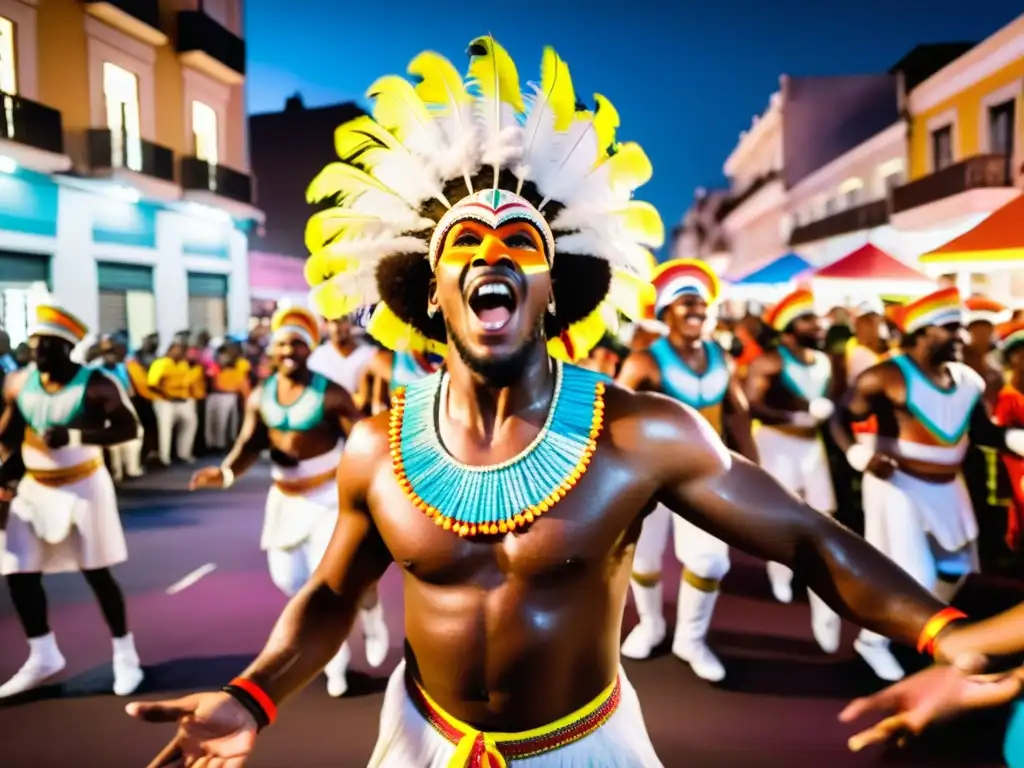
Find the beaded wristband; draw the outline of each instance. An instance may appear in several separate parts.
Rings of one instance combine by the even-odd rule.
[[[919,653],[934,656],[934,646],[936,638],[950,623],[968,618],[966,614],[955,608],[949,606],[939,611],[928,620],[922,629],[917,642],[917,649]]]
[[[276,706],[269,696],[253,681],[240,677],[232,680],[223,690],[241,703],[255,717],[259,729],[276,722],[277,712]]]

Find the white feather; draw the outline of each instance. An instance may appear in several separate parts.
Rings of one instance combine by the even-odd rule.
[[[536,172],[544,173],[552,163],[561,144],[560,136],[555,129],[556,116],[546,96],[537,83],[529,83],[532,93],[523,97],[527,108],[527,115],[522,132],[522,140],[524,144],[524,151],[514,171],[520,180],[520,189],[523,182],[528,179],[535,180]]]
[[[533,179],[540,193],[547,199],[566,203],[574,198],[575,191],[591,172],[599,151],[597,134],[590,119],[580,119],[575,121],[567,132],[561,136],[551,162],[532,169]]]
[[[404,200],[378,190],[369,190],[364,192],[347,207],[354,212],[373,214],[380,217],[388,226],[394,234],[417,231],[433,227],[436,222],[424,218]]]
[[[441,175],[433,165],[415,155],[387,150],[381,150],[380,160],[376,160],[373,166],[372,175],[401,196],[412,208],[418,208],[423,202],[432,198],[446,204],[441,183]]]

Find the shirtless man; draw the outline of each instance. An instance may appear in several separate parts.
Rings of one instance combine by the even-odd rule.
[[[963,313],[957,288],[944,288],[905,306],[897,319],[902,335],[903,353],[862,372],[831,422],[833,437],[853,468],[864,473],[862,488],[866,539],[893,560],[927,589],[948,600],[962,578],[977,569],[977,524],[960,468],[970,441],[1023,453],[1022,431],[994,426],[982,403],[986,382],[974,371],[960,361]],[[904,674],[881,634],[864,628],[854,647],[882,680],[899,680]],[[853,441],[851,424],[875,416],[878,436],[872,441]]]
[[[369,363],[368,372],[372,376],[371,393],[371,411],[375,414],[387,409],[390,404],[390,394],[436,371],[442,361],[431,354],[420,352],[400,352],[388,350],[378,350]]]
[[[144,720],[179,723],[178,735],[153,765],[240,767],[251,752],[260,726],[274,721],[277,706],[300,690],[332,657],[353,624],[363,594],[393,562],[402,571],[406,610],[407,652],[387,688],[373,768],[434,768],[499,765],[528,757],[530,766],[660,767],[644,725],[637,696],[619,665],[619,637],[633,553],[642,520],[659,500],[700,527],[761,556],[797,567],[812,586],[858,622],[908,642],[936,637],[938,654],[957,633],[941,603],[866,542],[799,502],[756,466],[729,453],[704,418],[670,398],[620,389],[599,374],[552,360],[546,344],[585,355],[589,345],[572,332],[618,289],[623,304],[629,281],[609,268],[612,257],[639,275],[635,237],[649,243],[650,226],[588,238],[592,227],[600,234],[650,172],[638,145],[624,144],[611,156],[602,112],[577,112],[569,81],[563,83],[552,121],[539,121],[538,157],[529,161],[558,202],[545,201],[536,181],[503,168],[497,178],[491,166],[454,173],[432,202],[413,189],[363,198],[359,192],[383,186],[336,166],[311,184],[310,197],[361,203],[356,216],[341,206],[307,266],[315,305],[327,316],[381,300],[393,317],[377,338],[384,344],[449,342],[444,369],[396,393],[391,410],[355,425],[338,470],[339,522],[323,562],[285,611],[259,659],[222,691],[129,705],[128,712]],[[472,41],[470,70],[483,84],[479,97],[456,88],[457,98],[519,105],[511,57],[489,36]],[[436,104],[453,92],[452,65],[429,52],[410,65],[424,74],[420,98]],[[391,247],[362,250],[355,270],[350,250],[335,247],[338,223],[362,228],[369,212],[380,238],[396,237]],[[585,154],[556,177],[546,176],[560,165],[544,152],[562,152],[569,145],[559,131],[589,119],[605,138],[581,144]],[[425,175],[418,154],[383,148],[378,161],[394,172],[395,183]],[[511,165],[522,152],[500,155],[493,148],[522,140],[512,126],[487,139],[491,157]],[[383,128],[365,121],[337,132],[340,149]],[[408,92],[384,80],[377,102]],[[561,60],[548,50],[545,82]],[[563,227],[558,254],[549,217]],[[432,223],[410,220],[398,200]],[[425,131],[417,137],[445,141],[446,133]],[[589,242],[597,255],[577,254]]]
[[[195,473],[189,488],[230,488],[238,477],[255,465],[264,449],[270,447],[274,482],[268,495],[261,546],[267,552],[270,574],[275,585],[290,597],[299,592],[323,557],[338,517],[337,497],[333,482],[345,435],[361,416],[347,391],[308,369],[307,362],[318,331],[318,319],[306,309],[288,308],[279,310],[271,320],[271,352],[277,372],[250,395],[241,432],[233,448],[220,467],[207,467]],[[373,588],[364,595],[360,615],[365,633],[367,662],[375,668],[384,662],[390,644],[382,608]],[[351,654],[346,642],[325,668],[328,694],[337,698],[347,692],[347,669]]]
[[[778,345],[751,361],[745,383],[751,414],[761,423],[755,437],[763,468],[791,492],[803,498],[810,507],[827,516],[832,516],[837,507],[825,446],[819,436],[819,428],[832,415],[834,408],[830,395],[835,384],[829,358],[820,348],[822,341],[821,325],[814,309],[813,297],[809,291],[798,290],[785,297],[766,315],[765,322],[778,336]],[[839,616],[813,590],[809,591],[813,637],[825,652],[832,653],[838,649],[841,627]],[[792,570],[779,562],[768,562],[768,573],[774,595],[780,602],[792,601]]]
[[[127,550],[112,480],[104,464],[103,450],[139,438],[140,427],[123,389],[105,372],[71,362],[71,351],[86,335],[86,327],[66,311],[52,306],[39,306],[29,335],[36,366],[9,374],[5,382],[0,427],[3,461],[0,467],[0,501],[11,501],[4,548],[0,548],[0,571],[6,576],[13,603],[28,639],[30,658],[0,689],[0,699],[33,689],[64,669],[66,663],[48,623],[46,595],[41,581],[44,574],[81,571],[96,597],[113,638],[114,693],[129,696],[144,679],[132,634],[128,631],[124,597],[109,568],[127,560]],[[5,489],[18,480],[13,500]]]
[[[752,439],[747,401],[736,378],[733,361],[718,344],[708,338],[715,319],[709,319],[709,308],[716,304],[720,291],[719,279],[704,262],[682,259],[663,263],[652,278],[658,295],[652,313],[668,332],[645,351],[631,353],[624,363],[617,383],[633,390],[660,392],[698,411],[719,435],[728,431],[743,456],[756,463],[759,458]],[[659,505],[645,520],[636,546],[631,585],[640,621],[623,643],[622,652],[627,658],[646,659],[667,634],[662,602],[661,565],[671,525],[676,556],[684,566],[677,602],[677,618],[672,653],[690,664],[696,675],[708,681],[724,679],[725,668],[707,645],[706,638],[721,581],[730,567],[728,545],[679,516],[673,517],[667,506]]]

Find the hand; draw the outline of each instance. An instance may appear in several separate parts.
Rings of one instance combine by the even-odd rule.
[[[299,460],[290,454],[276,448],[271,448],[270,452],[270,458],[272,462],[280,467],[287,468],[292,468],[298,466]]]
[[[871,458],[864,472],[870,473],[883,480],[891,477],[898,467],[896,459],[889,455],[882,453],[875,453]]]
[[[956,666],[949,665],[932,667],[899,682],[871,696],[860,698],[850,703],[839,715],[840,722],[849,723],[869,713],[885,711],[894,713],[873,726],[856,734],[848,740],[849,750],[856,752],[870,745],[895,740],[901,746],[909,736],[918,735],[933,723],[971,710],[992,707],[1011,701],[1021,693],[1023,680],[1020,676],[1013,673],[979,676],[973,676]]]
[[[224,487],[224,476],[222,471],[219,467],[213,466],[209,466],[201,469],[195,472],[192,477],[189,486],[190,491],[209,488],[220,489]]]
[[[10,488],[0,485],[0,503],[8,503],[12,501],[16,493],[14,489]]]
[[[57,449],[65,447],[70,444],[70,432],[67,427],[59,426],[47,428],[41,437],[48,448]]]
[[[133,717],[151,723],[178,723],[178,731],[175,737],[146,768],[187,768],[191,766],[216,765],[220,768],[239,768],[243,766],[254,745],[257,734],[257,725],[248,711],[237,701],[226,693],[210,692],[195,694],[174,700],[154,702],[134,702],[126,706],[126,712]]]

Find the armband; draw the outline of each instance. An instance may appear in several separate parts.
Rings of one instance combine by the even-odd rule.
[[[257,725],[257,729],[261,730],[276,721],[277,709],[270,697],[253,681],[240,677],[233,680],[221,689],[241,704],[253,717]]]
[[[854,443],[846,452],[845,456],[850,467],[859,472],[864,472],[870,463],[874,455],[874,450],[865,445],[858,443]]]
[[[1014,428],[1010,428],[1005,431],[1004,438],[1005,445],[1008,450],[1019,456],[1024,456],[1024,429]]]
[[[936,639],[939,635],[951,622],[968,619],[966,614],[955,608],[947,606],[931,617],[922,629],[917,642],[917,649],[919,653],[934,656],[934,647]]]
[[[79,447],[83,445],[82,434],[81,430],[75,429],[68,429],[68,447]]]
[[[833,414],[835,410],[835,406],[832,401],[824,397],[814,399],[809,402],[808,413],[819,422],[827,421]]]
[[[222,466],[219,468],[222,475],[222,489],[228,489],[234,485],[236,479],[233,471],[228,466]]]

